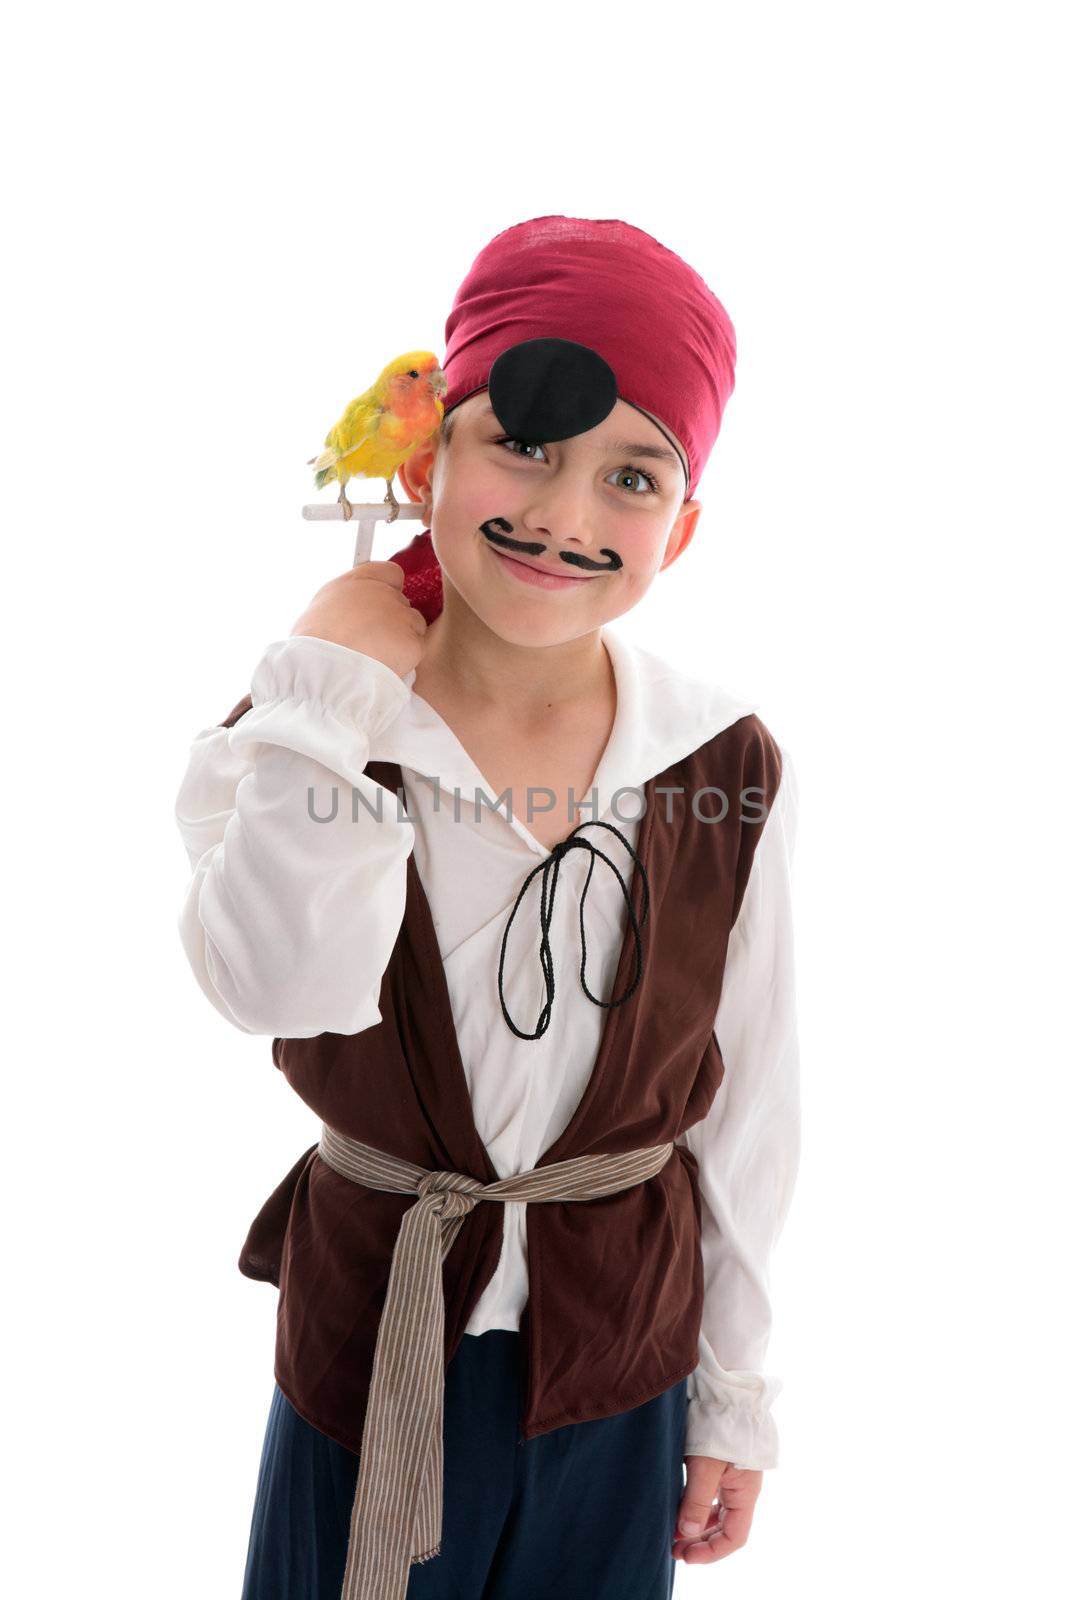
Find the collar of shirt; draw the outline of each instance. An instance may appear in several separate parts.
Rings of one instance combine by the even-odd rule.
[[[626,639],[620,631],[603,626],[601,633],[612,663],[616,687],[616,712],[612,730],[584,802],[596,791],[596,816],[610,818],[613,796],[645,784],[757,707],[751,701],[682,671],[660,657]],[[493,790],[445,719],[412,689],[416,674],[414,670],[402,679],[411,693],[401,713],[371,739],[369,760],[394,762],[439,783],[444,791],[474,803],[479,789],[484,800]],[[517,821],[516,827],[540,855],[551,854]],[[622,812],[630,806],[624,794],[618,803]]]

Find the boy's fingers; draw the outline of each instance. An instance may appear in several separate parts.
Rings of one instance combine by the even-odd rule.
[[[404,585],[404,567],[398,567],[395,561],[361,561],[358,567],[352,567],[352,577],[357,578],[377,578],[379,583],[391,583],[394,589],[402,589]]]
[[[677,1516],[677,1531],[683,1537],[699,1536],[705,1530],[714,1505],[722,1476],[727,1464],[715,1458],[699,1455],[686,1455],[686,1483]]]
[[[692,1541],[676,1537],[673,1543],[673,1553],[692,1564],[704,1564],[721,1559],[741,1548],[747,1541],[754,1517],[755,1500],[747,1497],[742,1501],[731,1505],[720,1501],[717,1517],[701,1536]]]
[[[686,1486],[680,1506],[672,1549],[674,1555],[692,1564],[705,1564],[719,1559],[744,1546],[751,1528],[760,1482],[757,1474],[744,1475],[729,1473],[727,1464],[709,1457],[686,1456]],[[699,1522],[699,1528],[692,1530],[693,1522]]]
[[[712,1512],[713,1502],[704,1502],[688,1495],[684,1496],[679,1511],[676,1531],[683,1537],[696,1537],[703,1533],[707,1526]]]
[[[721,1519],[706,1536],[691,1543],[676,1540],[676,1547],[681,1544],[680,1555],[688,1564],[706,1564],[719,1560],[741,1548],[746,1543],[753,1516],[752,1508],[725,1508]]]

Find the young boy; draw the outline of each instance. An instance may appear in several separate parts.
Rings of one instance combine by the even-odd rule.
[[[447,325],[445,425],[400,471],[429,524],[397,561],[370,561],[325,584],[285,638],[268,646],[243,701],[195,741],[176,810],[194,872],[180,923],[185,950],[208,999],[239,1029],[274,1036],[274,1062],[322,1120],[324,1131],[259,1210],[240,1258],[242,1272],[279,1285],[275,1385],[253,1510],[243,1600],[653,1597],[672,1594],[674,1561],[711,1562],[746,1542],[764,1469],[776,1465],[775,1380],[760,1371],[770,1329],[768,1262],[792,1194],[800,1144],[789,886],[796,802],[792,764],[749,704],[629,643],[608,624],[630,610],[696,534],[701,505],[692,498],[734,383],[735,335],[724,309],[697,273],[646,233],[620,221],[546,216],[492,238],[458,290]]]

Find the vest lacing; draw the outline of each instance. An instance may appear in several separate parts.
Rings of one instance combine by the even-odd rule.
[[[643,971],[643,954],[640,930],[648,918],[649,892],[647,875],[643,865],[621,831],[609,823],[591,819],[578,825],[567,837],[554,846],[548,857],[529,873],[515,902],[502,939],[498,977],[498,990],[505,1020],[513,1033],[522,1038],[533,1040],[542,1037],[549,1024],[555,990],[555,982],[549,930],[560,866],[565,855],[572,849],[583,848],[590,853],[589,869],[579,905],[579,917],[582,957],[579,977],[583,991],[593,1003],[609,1009],[626,1001],[638,987]],[[601,1000],[590,993],[585,981],[587,951],[584,923],[584,903],[597,857],[607,863],[616,876],[623,894],[637,951],[637,973],[626,992],[613,1000]],[[503,974],[507,936],[526,890],[536,875],[545,872],[541,893],[541,929],[540,961],[545,980],[547,998],[533,1033],[525,1033],[515,1025],[508,1011],[503,992]],[[588,840],[577,836],[580,829],[598,825],[607,828],[619,838],[632,858],[644,885],[644,906],[639,923],[635,916],[633,901],[627,886],[611,858]],[[547,869],[551,869],[551,886]]]

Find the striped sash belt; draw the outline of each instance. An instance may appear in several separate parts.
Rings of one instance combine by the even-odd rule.
[[[641,1183],[661,1170],[676,1149],[672,1142],[629,1152],[577,1157],[486,1184],[462,1173],[425,1169],[323,1126],[317,1154],[337,1173],[371,1188],[418,1195],[418,1200],[404,1212],[391,1263],[387,1292],[376,1341],[349,1538],[341,1600],[405,1600],[411,1566],[440,1554],[443,1499],[444,1308],[442,1264],[468,1213],[481,1201],[575,1201],[599,1198]]]

